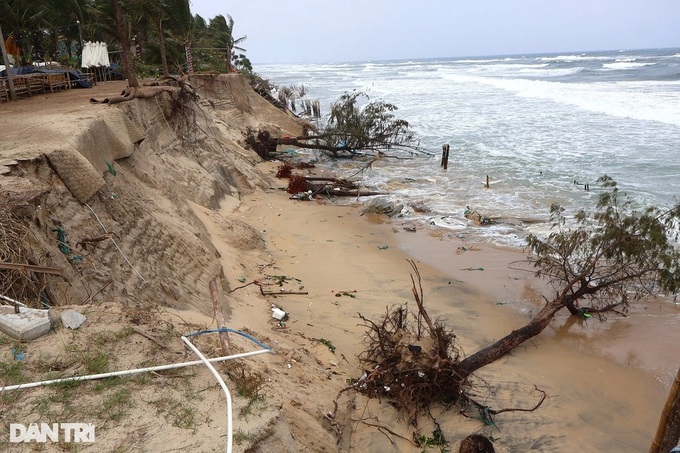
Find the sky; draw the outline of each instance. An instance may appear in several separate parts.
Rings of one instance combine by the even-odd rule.
[[[580,51],[680,47],[680,0],[379,0],[191,0],[191,11],[207,20],[219,14],[232,16],[234,20],[234,38],[247,36],[242,45],[252,63],[314,63],[523,54]]]

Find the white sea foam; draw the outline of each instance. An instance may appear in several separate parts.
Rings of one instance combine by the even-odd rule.
[[[564,62],[587,61],[594,61],[607,60],[611,59],[610,57],[581,54],[577,54],[573,55],[567,55],[551,57],[548,56],[536,58],[540,61],[559,62]]]
[[[634,60],[624,60],[622,61],[618,61],[614,63],[605,63],[601,66],[605,69],[612,70],[624,70],[635,69],[647,66],[652,66],[657,63],[651,62],[646,63],[640,62],[634,62]]]

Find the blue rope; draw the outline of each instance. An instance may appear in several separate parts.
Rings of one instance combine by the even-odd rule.
[[[234,329],[228,328],[219,328],[217,329],[200,331],[187,334],[183,335],[186,337],[191,337],[211,333],[216,333],[229,332],[237,334],[242,336],[256,344],[261,347],[267,350],[272,351],[272,349],[251,336],[243,332]]]

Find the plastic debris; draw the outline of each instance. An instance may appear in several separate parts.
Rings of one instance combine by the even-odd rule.
[[[50,230],[57,233],[58,242],[60,251],[65,254],[70,254],[71,250],[69,246],[67,245],[66,241],[65,232],[62,228],[57,226],[58,227],[54,227]]]
[[[311,190],[306,191],[308,192],[300,192],[295,194],[290,198],[304,201],[311,201],[315,199]]]
[[[26,352],[20,348],[13,347],[11,351],[15,360],[20,361],[24,361],[24,360],[26,356]]]
[[[272,307],[272,317],[278,320],[283,320],[284,317],[286,317],[287,313],[284,311],[278,308],[274,307],[273,309]]]
[[[108,171],[111,175],[116,176],[117,174],[117,172],[113,166],[113,164],[108,162],[109,161],[105,161],[106,164],[108,168]]]

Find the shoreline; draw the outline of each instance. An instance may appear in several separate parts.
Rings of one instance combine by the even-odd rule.
[[[287,325],[291,330],[313,337],[327,336],[345,360],[343,377],[359,377],[355,355],[361,351],[362,328],[358,326],[357,313],[370,317],[380,316],[388,305],[411,302],[408,257],[417,262],[423,281],[426,304],[433,318],[442,316],[457,335],[463,351],[469,354],[525,324],[542,302],[532,276],[519,276],[506,265],[522,257],[522,253],[479,244],[471,244],[429,235],[429,230],[414,234],[402,230],[396,222],[362,218],[357,207],[291,200],[276,187],[266,193],[244,197],[250,223],[264,235],[268,252],[279,271],[300,279],[310,294],[301,298],[287,297],[280,302],[292,316]],[[623,451],[641,451],[649,447],[670,384],[629,356],[627,365],[619,363],[620,357],[636,353],[628,348],[641,341],[620,336],[621,331],[634,329],[636,317],[610,321],[605,327],[596,322],[584,325],[561,313],[543,333],[508,356],[484,368],[477,375],[490,385],[488,398],[494,407],[532,406],[531,391],[534,385],[548,392],[550,400],[534,413],[510,413],[498,420],[505,439],[496,443],[497,451],[567,451],[566,445],[588,451],[596,444],[602,452],[615,447]],[[471,421],[451,411],[436,417],[454,447],[467,434],[481,430],[487,434],[498,435],[478,421]],[[566,424],[588,439],[567,439],[560,433]],[[334,298],[334,292],[356,290],[356,298]],[[330,409],[333,394],[327,394],[317,402]],[[377,412],[405,430],[404,423],[384,412]],[[670,349],[654,358],[668,362]],[[455,254],[461,244],[473,245],[466,252]],[[270,178],[276,170],[269,168]]]

